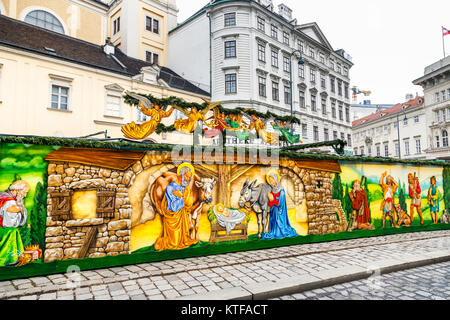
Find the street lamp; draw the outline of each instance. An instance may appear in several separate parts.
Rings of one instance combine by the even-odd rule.
[[[398,145],[399,146],[398,151],[400,161],[401,159],[401,151],[400,134],[400,126],[399,113],[397,113],[397,121]],[[404,107],[402,107],[402,111],[403,111],[405,117],[404,118],[404,122],[408,120],[407,117],[406,113],[404,109]]]
[[[292,76],[293,72],[292,67],[292,57],[296,55],[298,53],[300,56],[298,61],[298,65],[303,65],[305,62],[302,56],[302,52],[298,50],[296,50],[292,52],[290,56],[290,101],[291,113],[291,117],[295,116],[294,115],[293,104],[293,83]],[[291,124],[291,131],[292,135],[294,133],[293,124],[292,122]]]

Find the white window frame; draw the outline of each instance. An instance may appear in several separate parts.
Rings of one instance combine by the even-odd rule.
[[[117,89],[111,88],[107,86],[105,88],[105,92],[104,113],[104,117],[112,118],[123,119],[123,105],[122,92],[125,90],[121,90],[117,84]],[[119,114],[117,115],[108,114],[107,111],[108,100],[108,96],[113,96],[119,98]]]
[[[36,6],[31,6],[26,8],[21,12],[19,21],[20,20],[23,21],[25,21],[26,16],[30,13],[34,11],[39,10],[45,11],[53,15],[61,24],[63,28],[65,36],[66,35],[68,34],[68,28],[65,23],[64,21],[57,13],[50,9],[46,7]]]
[[[73,79],[62,76],[51,74],[49,76],[50,78],[48,95],[49,97],[49,104],[47,109],[49,110],[63,112],[73,112],[72,99],[73,91],[72,93],[73,87],[72,88]],[[58,109],[52,108],[52,92],[53,86],[55,86],[64,87],[68,89],[68,95],[67,110],[60,109],[58,104]]]

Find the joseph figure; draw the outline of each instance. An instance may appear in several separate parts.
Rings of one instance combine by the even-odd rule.
[[[198,243],[199,240],[191,239],[190,234],[190,216],[193,203],[193,197],[189,186],[195,175],[195,170],[193,166],[185,163],[179,166],[177,173],[178,178],[167,186],[161,206],[163,229],[163,234],[159,237],[155,243],[155,251],[184,249]]]

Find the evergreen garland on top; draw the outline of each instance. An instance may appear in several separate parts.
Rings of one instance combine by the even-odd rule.
[[[298,118],[290,116],[280,116],[268,111],[266,113],[262,113],[255,110],[248,110],[244,108],[228,109],[220,105],[216,108],[218,108],[220,112],[226,115],[236,115],[240,114],[244,112],[249,115],[255,115],[262,119],[267,120],[272,119],[283,122],[289,122],[298,124],[301,122]],[[174,105],[178,106],[187,111],[193,107],[196,107],[199,111],[203,110],[209,106],[206,102],[201,104],[197,103],[193,103],[187,102],[184,99],[172,96],[165,98],[157,98],[152,95],[138,94],[148,99],[152,103],[160,106],[166,108],[169,106]],[[135,99],[127,94],[123,96],[126,104],[133,105],[139,105],[139,100]],[[171,127],[167,127],[162,125],[159,133],[164,132],[168,132],[172,131]]]

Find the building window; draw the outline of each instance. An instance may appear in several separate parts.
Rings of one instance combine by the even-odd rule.
[[[303,91],[299,91],[299,98],[300,108],[304,108],[303,109],[306,107],[305,102],[305,92]]]
[[[334,93],[335,93],[335,80],[334,78],[330,78],[330,82],[331,92]]]
[[[380,145],[377,145],[376,148],[376,155],[377,157],[381,157],[381,149]]]
[[[159,55],[157,54],[153,54],[153,64],[154,64],[158,65],[159,63]]]
[[[302,53],[304,53],[304,42],[302,40],[298,40],[298,50]]]
[[[312,59],[315,59],[315,52],[313,48],[310,48],[309,54]]]
[[[397,121],[393,123],[394,129],[397,129],[398,125],[398,122]]]
[[[272,56],[271,58],[272,66],[278,68],[278,61],[279,63],[278,56],[278,52],[276,50],[272,50],[271,54]]]
[[[321,101],[322,107],[322,111],[323,115],[326,115],[327,113],[327,101],[326,99],[322,99]]]
[[[337,71],[340,75],[342,72],[342,68],[340,64],[337,64]]]
[[[344,75],[347,76],[349,75],[348,70],[348,68],[344,67]]]
[[[321,52],[320,57],[320,62],[323,64],[325,64],[325,58],[323,54]]]
[[[278,39],[278,27],[277,27],[273,25],[271,25],[271,37],[275,39]]]
[[[288,73],[290,73],[290,58],[286,56],[284,56],[283,59],[283,70]]]
[[[446,111],[444,108],[442,111],[442,121],[445,122],[446,120]]]
[[[408,156],[410,155],[410,148],[409,141],[405,141],[404,143],[405,149],[405,155]]]
[[[342,96],[342,82],[340,81],[338,81],[338,95],[341,96]]]
[[[406,126],[408,125],[408,120],[406,117],[403,121],[403,125]]]
[[[313,83],[317,82],[316,81],[316,72],[312,67],[310,70],[310,81]]]
[[[258,60],[262,62],[265,62],[266,61],[265,56],[265,45],[259,44],[258,44]]]
[[[348,123],[350,123],[350,109],[347,105],[345,109],[346,121]]]
[[[349,99],[349,86],[347,85],[345,85],[344,90],[345,98]]]
[[[414,122],[416,123],[420,123],[418,122],[420,121],[419,116],[415,116],[414,118]]]
[[[372,155],[372,150],[371,146],[369,146],[367,147],[368,151],[368,156],[371,157]]]
[[[443,147],[447,147],[449,146],[448,133],[446,130],[443,130],[442,133],[442,143]]]
[[[303,79],[304,79],[305,75],[305,66],[303,65],[299,65],[299,77]]]
[[[302,124],[302,134],[303,138],[307,138],[308,136],[308,129],[307,124]]]
[[[389,148],[388,144],[385,144],[384,147],[384,151],[385,157],[389,157]]]
[[[319,141],[319,130],[318,126],[314,126],[313,129],[313,138],[315,142]]]
[[[326,81],[325,76],[321,74],[321,87],[324,89],[326,89]]]
[[[159,34],[159,20],[153,19],[153,33],[158,34]]]
[[[360,155],[363,156],[364,156],[364,147],[360,147]]]
[[[316,96],[315,95],[311,95],[311,107],[312,111],[317,111],[316,98]]]
[[[236,41],[226,41],[225,44],[225,58],[235,58],[236,56]]]
[[[52,109],[63,110],[69,110],[69,87],[58,85],[53,84],[52,86],[51,99],[51,107]]]
[[[330,66],[331,70],[333,70],[334,72],[335,68],[335,64],[333,60],[330,60]]]
[[[324,139],[325,141],[329,141],[329,131],[326,127],[324,130]]]
[[[436,148],[440,148],[440,136],[436,136],[435,139],[436,144]]]
[[[352,139],[351,134],[348,134],[347,137],[347,142],[349,147],[353,146],[352,145]]]
[[[265,33],[265,19],[264,19],[260,17],[258,17],[257,20],[258,30],[259,30]]]
[[[358,148],[354,148],[354,155],[358,155]]]
[[[24,20],[27,23],[40,27],[53,31],[64,34],[65,33],[64,28],[61,22],[52,14],[46,11],[42,10],[34,10],[27,14]]]
[[[266,79],[262,77],[258,77],[259,85],[259,95],[262,97],[266,97]]]
[[[422,152],[421,147],[421,141],[420,139],[416,139],[416,153],[419,154]]]
[[[343,115],[343,107],[341,104],[339,107],[339,120],[343,121],[344,120]]]
[[[151,63],[152,59],[152,53],[148,51],[146,51],[146,61],[150,63]]]
[[[236,24],[236,13],[229,13],[224,15],[224,23],[225,27],[235,26]]]
[[[442,91],[442,101],[445,101],[446,99],[446,91],[444,91],[446,90]]]
[[[398,157],[399,157],[400,153],[400,144],[397,142],[395,142],[395,156]]]
[[[117,34],[120,30],[120,17],[116,18],[113,22],[113,35]]]
[[[121,105],[122,98],[120,93],[115,94],[111,92],[106,94],[105,112],[105,116],[116,117],[120,117],[122,116]]]
[[[335,120],[337,116],[336,109],[336,105],[333,101],[332,106],[332,116]]]
[[[440,102],[440,95],[438,91],[437,93],[436,91],[435,96],[436,103]]]
[[[276,82],[272,82],[272,99],[275,101],[279,101],[279,83]]]
[[[288,45],[290,44],[289,33],[285,32],[283,32],[283,40],[284,44]]]
[[[237,75],[235,74],[228,74],[225,76],[225,80],[226,94],[232,94],[237,92]]]
[[[147,16],[146,19],[146,30],[152,32],[153,32],[153,20],[152,18]]]
[[[436,122],[440,122],[440,111],[437,111],[436,114]]]
[[[284,99],[286,104],[290,104],[291,102],[291,96],[290,87],[288,86],[284,86],[284,95],[285,99]]]
[[[338,132],[337,131],[333,131],[333,140],[338,140]]]

